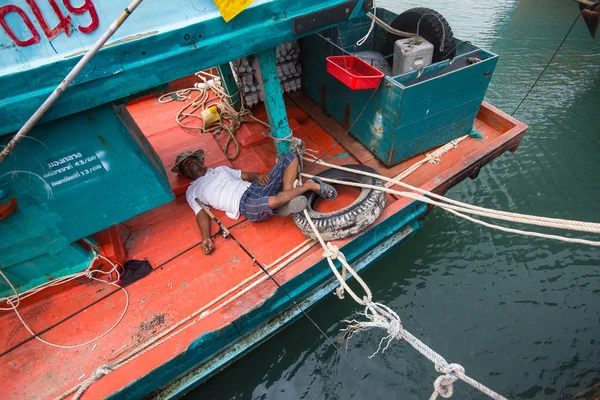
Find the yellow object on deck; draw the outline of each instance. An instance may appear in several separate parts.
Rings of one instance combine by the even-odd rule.
[[[219,9],[220,12],[225,21],[228,22],[236,16],[253,2],[253,0],[213,0]]]
[[[203,120],[205,125],[203,126],[207,127],[220,120],[220,115],[218,112],[217,106],[213,105],[208,108],[204,110],[201,112],[201,116]]]

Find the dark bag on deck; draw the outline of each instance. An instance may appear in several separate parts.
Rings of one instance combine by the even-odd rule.
[[[123,265],[124,271],[120,279],[117,283],[118,285],[123,286],[127,285],[136,281],[142,278],[147,275],[152,271],[152,267],[147,260],[127,260]]]

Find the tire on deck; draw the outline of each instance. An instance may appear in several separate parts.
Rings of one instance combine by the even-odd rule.
[[[451,27],[443,16],[436,11],[428,8],[412,8],[398,15],[389,26],[407,32],[412,32],[416,33],[417,24],[421,18],[419,29],[419,35],[434,45],[433,62],[438,62],[448,58],[452,58],[456,55],[455,41]],[[384,54],[390,54],[394,53],[394,43],[402,37],[388,33]],[[443,42],[443,51],[440,51],[440,46]]]
[[[351,204],[339,210],[329,213],[322,213],[315,211],[314,207],[318,201],[327,201],[320,198],[316,193],[312,192],[305,194],[308,199],[307,211],[325,241],[342,239],[361,232],[374,222],[382,213],[386,204],[386,192],[365,188],[353,188],[360,191],[358,198]],[[384,187],[384,182],[380,179],[331,168],[322,172],[316,176],[327,178],[377,186]],[[317,239],[303,212],[291,216],[302,233],[309,238]],[[377,174],[376,170],[368,166],[351,164],[344,167]]]

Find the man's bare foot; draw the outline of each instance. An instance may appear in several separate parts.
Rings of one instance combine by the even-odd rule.
[[[318,177],[314,177],[307,181],[306,181],[304,185],[309,185],[310,190],[317,193],[321,197],[327,200],[332,200],[337,197],[337,193],[334,188],[330,185],[321,181]],[[327,187],[331,189],[325,192],[324,191]]]

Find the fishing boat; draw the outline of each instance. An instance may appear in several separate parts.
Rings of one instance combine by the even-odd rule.
[[[202,252],[200,232],[184,195],[191,181],[170,171],[179,152],[204,149],[207,167],[228,166],[238,170],[266,173],[297,139],[304,141],[304,173],[384,187],[381,179],[330,168],[335,165],[394,178],[427,192],[442,194],[469,177],[475,179],[481,168],[505,152],[517,150],[528,126],[483,101],[498,56],[452,36],[446,21],[426,10],[400,15],[420,23],[423,37],[436,34],[435,24],[442,24],[445,52],[434,36],[431,62],[397,73],[376,68],[374,51],[391,65],[390,33],[366,14],[373,9],[373,1],[259,0],[234,11],[217,0],[147,2],[125,12],[131,15],[88,63],[76,79],[0,165],[0,288],[2,295],[0,322],[3,398],[173,398],[186,393],[305,314],[306,310],[340,286],[302,214],[255,223],[215,210],[211,230],[216,250],[209,256]],[[121,13],[124,5],[118,0],[71,2],[11,0],[0,8],[0,132],[5,146]],[[418,232],[430,208],[425,202],[372,189],[337,185],[338,197],[333,201],[309,200],[310,213],[357,273],[370,266],[393,246]],[[229,100],[230,120],[221,112],[220,130],[206,130],[209,124],[187,107],[200,111]],[[127,260],[147,261],[151,268],[147,275],[128,284],[121,275]],[[375,15],[390,29],[416,29],[410,24],[394,28],[397,15],[377,7]],[[249,86],[244,84],[242,69],[252,76]],[[350,221],[345,227],[330,221]],[[228,130],[235,118],[240,125]],[[355,57],[363,49],[371,54]]]

